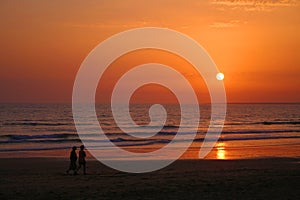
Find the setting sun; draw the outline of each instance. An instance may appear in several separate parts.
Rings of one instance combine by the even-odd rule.
[[[218,73],[216,76],[217,80],[223,80],[224,78],[224,74],[222,73]]]

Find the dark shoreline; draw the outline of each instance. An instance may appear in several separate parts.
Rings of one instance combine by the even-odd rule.
[[[176,161],[169,166],[163,169],[154,172],[141,174],[133,174],[121,172],[111,169],[98,162],[92,160],[88,161],[88,175],[67,175],[65,172],[68,166],[68,160],[59,158],[1,158],[0,173],[0,198],[3,199],[168,199],[278,199],[298,199],[300,195],[300,158],[267,158],[235,160],[180,160]]]

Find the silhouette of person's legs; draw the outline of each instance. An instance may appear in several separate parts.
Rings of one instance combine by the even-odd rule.
[[[86,173],[86,163],[83,163],[83,172],[85,176]]]
[[[75,176],[77,174],[77,170],[76,167],[77,169],[76,162],[71,161],[70,164],[69,169],[65,172],[70,173],[68,172],[72,170],[74,173]]]
[[[79,168],[78,166],[77,170],[81,169],[81,166],[83,166],[83,174],[86,175],[86,163],[84,162],[80,162],[79,164]]]

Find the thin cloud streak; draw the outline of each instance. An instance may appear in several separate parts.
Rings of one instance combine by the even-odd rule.
[[[235,9],[243,9],[247,11],[269,11],[277,7],[290,7],[297,6],[297,1],[295,0],[212,0],[211,3],[212,4],[219,7],[219,9],[223,9],[221,8],[224,7]]]
[[[240,22],[239,20],[232,20],[228,22],[215,22],[212,24],[208,26],[211,28],[234,28],[239,26]]]

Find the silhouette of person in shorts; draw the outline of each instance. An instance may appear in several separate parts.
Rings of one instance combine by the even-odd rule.
[[[80,146],[79,157],[79,166],[77,170],[78,170],[82,167],[80,166],[83,166],[83,174],[86,175],[86,159],[85,161],[86,154],[84,150],[84,145],[82,145]]]
[[[71,169],[72,170],[75,176],[77,173],[77,167],[76,163],[77,159],[76,148],[77,150],[76,146],[73,146],[72,150],[70,154],[70,162],[69,169],[65,172],[67,172],[67,175]]]

